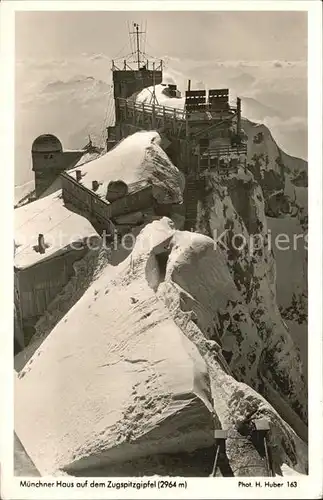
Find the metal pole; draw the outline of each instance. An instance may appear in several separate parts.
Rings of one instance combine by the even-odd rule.
[[[272,475],[270,466],[269,462],[269,458],[267,442],[266,435],[264,435],[264,444],[266,460],[266,467],[268,476],[271,477]]]
[[[137,48],[137,55],[138,71],[140,68],[140,54],[139,37],[139,25],[137,24],[135,25],[136,31]]]
[[[192,90],[191,89],[191,80],[188,80],[188,91]]]
[[[215,477],[217,466],[219,452],[220,448],[220,444],[218,442],[216,445],[216,453],[214,462],[212,471],[210,476],[213,477]]]
[[[155,105],[156,96],[155,93],[155,62],[153,62],[153,105]]]

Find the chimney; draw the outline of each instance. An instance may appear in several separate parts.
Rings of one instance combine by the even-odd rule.
[[[45,253],[46,248],[44,239],[44,235],[40,233],[38,236],[38,247],[39,253]]]
[[[97,190],[99,186],[99,182],[97,180],[93,180],[92,183],[92,189],[93,191],[97,191]]]
[[[169,91],[169,95],[172,97],[176,97],[177,85],[175,84],[176,85],[172,84],[169,84],[168,87]]]
[[[82,176],[81,174],[81,170],[76,170],[76,181],[78,182],[80,181]]]
[[[188,80],[188,91],[192,90],[191,89],[191,80]]]

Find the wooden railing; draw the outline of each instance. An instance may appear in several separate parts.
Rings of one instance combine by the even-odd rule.
[[[140,181],[129,186],[133,191],[121,198],[111,203],[100,197],[94,192],[84,186],[66,173],[61,173],[62,183],[62,188],[63,198],[66,203],[70,203],[78,209],[85,216],[91,215],[110,224],[111,218],[136,211],[152,205],[152,186],[144,183]]]
[[[206,171],[212,172],[213,170],[223,174],[230,173],[238,171],[238,166],[242,164],[246,164],[247,145],[245,144],[235,146],[220,146],[207,149],[202,153],[200,149],[198,161],[198,166],[200,174],[204,175]]]
[[[125,110],[125,112],[132,116],[136,112],[137,112],[149,115],[154,115],[161,118],[165,117],[183,121],[185,121],[188,116],[194,115],[194,112],[188,112],[184,109],[156,104],[150,104],[136,101],[132,99],[121,98],[117,98],[118,104],[120,109]],[[201,108],[200,112],[211,113],[213,117],[217,116],[221,119],[231,119],[235,116],[236,108],[231,106],[226,110],[217,110],[210,107],[207,103]]]
[[[177,120],[185,121],[186,117],[186,112],[182,109],[165,106],[162,106],[157,104],[153,105],[151,104],[143,103],[128,99],[122,98],[117,98],[120,109],[122,109],[133,116],[133,113],[137,111],[144,114],[145,113],[148,115],[154,115],[160,117],[174,118]]]
[[[210,158],[223,156],[240,155],[246,155],[247,153],[247,144],[240,144],[242,145],[232,146],[218,146],[205,149],[207,150],[201,154],[201,158],[205,158],[210,157]]]

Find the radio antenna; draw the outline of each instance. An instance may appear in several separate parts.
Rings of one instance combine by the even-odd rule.
[[[141,51],[140,50],[140,35],[145,34],[145,32],[143,31],[139,31],[139,24],[135,23],[133,24],[135,31],[134,31],[129,34],[135,35],[136,46],[136,50],[135,50],[137,57],[138,71],[140,68],[140,55]]]

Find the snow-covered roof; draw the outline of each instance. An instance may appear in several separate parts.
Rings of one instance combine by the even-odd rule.
[[[97,236],[97,234],[90,222],[83,217],[69,210],[64,205],[61,190],[51,195],[16,209],[14,213],[15,223],[15,252],[14,263],[17,268],[26,268],[55,255],[71,244],[83,240],[88,237]],[[46,246],[49,245],[43,254],[38,251],[38,235],[43,233]]]
[[[97,150],[95,151],[85,152],[83,156],[79,159],[78,163],[72,168],[75,168],[85,164],[96,159],[102,155],[102,153]]]
[[[156,104],[163,106],[175,108],[181,110],[185,108],[185,93],[182,92],[183,96],[181,97],[171,97],[166,94],[167,90],[166,91],[168,83],[176,84],[176,81],[170,81],[164,80],[164,82],[155,86],[155,90]],[[139,102],[149,104],[153,104],[153,92],[154,88],[153,86],[143,89],[136,97],[136,101]],[[235,107],[236,105],[237,94],[233,91],[229,91],[229,105]]]
[[[172,107],[178,109],[184,109],[185,103],[185,97],[171,97],[165,94],[166,85],[160,84],[155,86],[155,90],[156,104],[163,106]],[[152,86],[143,89],[136,97],[136,101],[147,104],[153,104],[153,87]]]
[[[183,183],[181,175],[179,171],[172,163],[166,154],[160,146],[161,136],[155,131],[140,131],[125,138],[114,148],[105,154],[85,164],[72,169],[67,173],[76,179],[76,170],[80,170],[82,178],[79,183],[92,190],[92,182],[96,180],[99,184],[96,194],[101,197],[105,198],[107,191],[107,187],[110,181],[122,180],[129,185],[138,185],[149,181],[158,186],[162,185],[170,189],[175,193],[174,202],[176,197],[180,200],[183,188]]]

